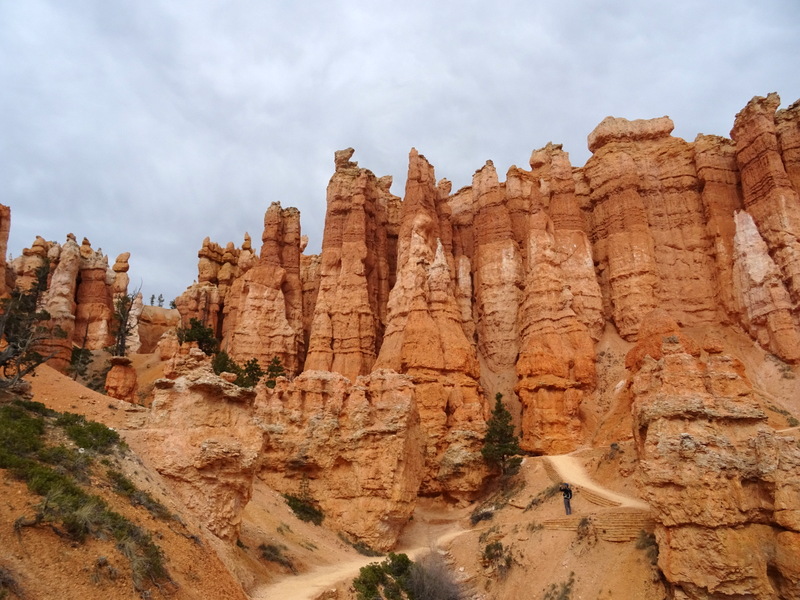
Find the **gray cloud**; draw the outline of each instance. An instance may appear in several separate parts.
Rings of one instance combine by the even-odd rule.
[[[0,201],[13,207],[10,252],[16,256],[38,234],[61,242],[69,231],[88,238],[111,256],[131,250],[132,280],[146,292],[175,297],[196,277],[196,252],[204,238],[239,243],[247,230],[258,244],[264,211],[272,200],[300,208],[311,251],[320,248],[326,183],[333,169],[333,151],[353,145],[360,165],[395,177],[393,191],[402,196],[409,147],[417,147],[456,188],[470,183],[473,171],[491,158],[501,173],[512,164],[526,165],[531,151],[551,141],[562,143],[577,166],[587,160],[586,137],[607,114],[639,119],[669,114],[677,124],[675,134],[690,140],[699,132],[728,135],[735,114],[753,96],[778,90],[787,104],[800,96],[795,64],[800,53],[800,4],[778,0],[651,3],[584,1],[559,4],[539,1],[475,2],[238,1],[200,0],[190,3],[151,0],[117,3],[94,0],[0,1],[0,177],[4,191]]]

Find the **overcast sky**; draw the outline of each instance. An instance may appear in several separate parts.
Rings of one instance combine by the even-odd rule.
[[[325,188],[332,173],[334,150],[354,146],[355,160],[378,175],[394,175],[393,193],[403,196],[409,148],[416,147],[455,188],[470,184],[472,173],[491,158],[502,177],[510,165],[527,166],[531,151],[550,142],[562,143],[577,167],[588,159],[586,137],[604,117],[648,118],[669,115],[675,121],[675,135],[691,140],[700,132],[728,136],[736,113],[754,96],[778,91],[785,107],[800,97],[800,2],[796,0],[547,1],[374,1],[299,0],[0,0],[0,201],[13,209],[9,253],[16,256],[39,235],[62,243],[70,231],[111,256],[130,250],[132,285],[170,300],[196,279],[197,252],[204,237],[240,245],[246,231],[259,246],[264,212],[272,201],[299,208],[312,253],[320,249],[325,208]]]

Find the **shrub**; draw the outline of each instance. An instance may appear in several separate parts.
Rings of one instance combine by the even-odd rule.
[[[147,510],[155,517],[161,519],[168,520],[173,518],[172,514],[165,506],[155,499],[147,492],[136,487],[134,483],[123,474],[113,469],[108,469],[107,474],[115,492],[129,499],[133,506],[141,506]]]
[[[26,290],[13,289],[9,297],[0,299],[0,337],[6,341],[0,353],[0,388],[13,390],[26,375],[58,353],[50,342],[55,338],[64,338],[67,334],[60,328],[52,324],[49,313],[40,309],[40,299],[47,287],[50,266],[49,261],[42,259],[40,266],[35,271],[35,279],[31,287]]]
[[[0,467],[8,468],[14,456],[24,456],[37,451],[43,446],[42,436],[45,430],[45,424],[43,418],[32,416],[21,406],[9,404],[0,406]]]
[[[505,575],[512,565],[513,560],[510,553],[510,549],[506,548],[499,540],[488,544],[484,548],[482,558],[484,565],[493,567],[497,570],[501,577]]]
[[[199,320],[195,318],[190,318],[190,327],[186,328],[179,327],[177,330],[177,335],[179,343],[190,342],[196,342],[201,350],[207,355],[211,355],[217,352],[219,348],[219,343],[215,336],[211,327],[207,327]]]
[[[656,565],[658,561],[659,551],[658,545],[654,534],[646,532],[645,530],[640,530],[636,543],[636,548],[645,551],[645,554],[652,565]]]
[[[45,418],[37,415],[57,416],[56,422],[75,442],[84,447],[106,451],[120,439],[116,433],[101,424],[86,420],[84,416],[68,413],[61,415],[35,402],[16,401],[0,407],[0,468],[9,468],[13,476],[25,482],[30,491],[42,497],[33,518],[20,517],[15,524],[16,529],[48,523],[60,534],[80,542],[91,536],[103,537],[109,535],[115,539],[117,546],[130,562],[134,584],[137,590],[144,593],[149,581],[157,585],[170,580],[163,562],[162,553],[149,534],[120,515],[110,510],[103,499],[89,493],[79,486],[75,478],[85,477],[92,459],[66,446],[45,447],[43,438],[46,426]],[[58,523],[64,530],[56,529]]]
[[[97,451],[106,454],[110,452],[113,446],[120,442],[120,438],[117,432],[98,422],[86,420],[84,416],[71,413],[65,413],[56,420],[56,425],[63,427],[67,436],[81,448]]]
[[[541,491],[533,498],[531,500],[524,510],[527,511],[540,505],[549,499],[557,495],[560,491],[558,482]]]
[[[0,600],[7,599],[9,592],[19,598],[23,598],[25,597],[22,590],[17,582],[13,572],[4,567],[0,566]]]
[[[491,510],[478,508],[472,513],[470,517],[470,521],[473,526],[480,522],[485,520],[489,520],[493,519],[494,515],[494,511]]]
[[[320,526],[324,518],[324,513],[317,507],[313,503],[313,501],[307,498],[303,498],[289,494],[284,494],[283,496],[290,508],[298,518],[304,521],[313,523]]]
[[[353,580],[353,586],[356,592],[358,600],[373,600],[377,599],[396,600],[402,600],[404,591],[407,598],[409,591],[409,581],[411,568],[413,563],[407,555],[390,553],[387,559],[380,563],[372,563],[360,569],[359,576]]]
[[[88,481],[88,471],[92,461],[92,457],[86,454],[82,454],[76,450],[62,445],[41,448],[37,453],[37,457],[42,461],[58,468],[82,482]]]
[[[571,572],[567,581],[559,584],[551,584],[549,588],[546,591],[543,600],[569,600],[572,592],[572,587],[574,584],[574,572]]]
[[[340,532],[338,536],[342,541],[348,544],[361,554],[370,557],[384,556],[382,552],[375,550],[362,541],[353,541],[347,537],[347,536]]]
[[[267,376],[265,385],[269,388],[274,388],[278,377],[286,376],[285,370],[278,356],[274,356],[267,368],[266,376]]]
[[[415,600],[459,600],[464,597],[462,588],[456,581],[452,573],[439,554],[431,553],[412,565],[410,571],[408,582],[409,597]]]
[[[237,376],[234,383],[241,387],[254,387],[265,374],[256,358],[249,359],[242,367],[224,351],[219,351],[212,360],[212,369],[218,375],[224,372],[235,374]]]
[[[283,554],[285,547],[274,544],[267,544],[261,543],[258,548],[262,558],[268,561],[276,563],[289,569],[292,573],[296,573],[294,566],[290,559]]]

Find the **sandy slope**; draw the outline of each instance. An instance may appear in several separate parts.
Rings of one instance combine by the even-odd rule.
[[[253,600],[314,600],[321,593],[326,590],[349,584],[358,574],[362,567],[374,562],[380,562],[384,558],[359,556],[335,564],[320,566],[300,575],[287,577],[273,583],[258,587],[250,593]],[[466,532],[458,522],[468,513],[468,509],[450,510],[421,501],[412,521],[403,533],[398,547],[394,552],[406,554],[415,560]]]

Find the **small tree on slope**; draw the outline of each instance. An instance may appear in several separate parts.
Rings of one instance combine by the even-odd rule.
[[[517,455],[521,453],[518,436],[514,432],[514,427],[511,414],[505,407],[502,401],[502,394],[496,393],[496,402],[490,418],[487,424],[487,431],[481,452],[486,463],[493,467],[499,467],[504,476],[514,475],[518,470],[522,459]]]

